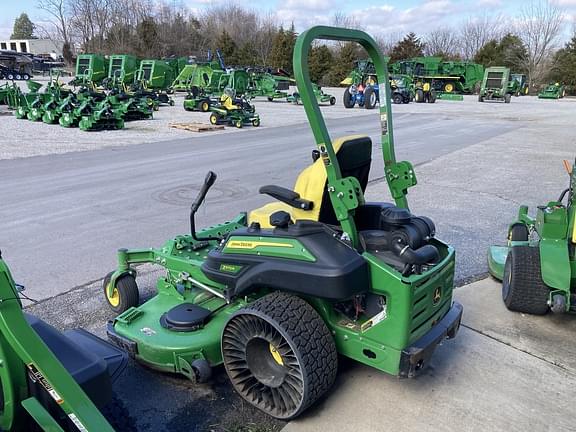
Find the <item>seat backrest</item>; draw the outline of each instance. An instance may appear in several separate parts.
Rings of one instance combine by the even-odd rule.
[[[333,210],[327,190],[327,175],[323,160],[319,158],[300,173],[293,189],[302,198],[312,202],[313,206],[311,210],[302,210],[277,201],[251,211],[249,215],[249,222],[259,222],[262,227],[270,227],[269,220],[271,214],[281,210],[290,213],[292,221],[301,220],[311,220],[336,225],[338,223]],[[334,139],[333,145],[343,177],[356,176],[364,192],[367,184],[371,161],[372,143],[370,137],[359,135],[355,135]]]
[[[322,159],[320,158],[301,172],[294,187],[294,191],[300,194],[300,197],[312,201],[314,205],[311,211],[296,210],[292,214],[294,220],[301,219],[308,219],[330,224],[338,224],[331,204],[326,185],[327,181],[326,171]],[[357,135],[342,137],[334,140],[333,144],[341,171],[342,177],[356,177],[360,183],[363,191],[366,190],[371,162],[372,142],[368,136]]]
[[[344,139],[337,153],[337,157],[341,172],[343,178],[350,177],[355,177],[359,182],[364,193],[368,183],[371,162],[372,146],[372,142],[370,138],[366,136],[360,136],[358,137],[348,137]],[[335,215],[326,186],[324,187],[319,216],[318,220],[323,223],[335,225],[339,222]]]

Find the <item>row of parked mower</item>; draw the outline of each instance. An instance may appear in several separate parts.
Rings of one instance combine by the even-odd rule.
[[[4,100],[15,113],[15,117],[19,119],[27,119],[31,121],[41,121],[48,124],[59,124],[63,127],[78,127],[82,130],[89,131],[123,129],[125,121],[149,119],[153,118],[153,111],[158,109],[160,102],[151,95],[141,92],[129,92],[121,87],[116,87],[107,92],[97,91],[93,88],[81,87],[76,91],[65,87],[56,79],[52,79],[43,91],[39,91],[43,84],[33,81],[27,81],[29,92],[23,92],[17,84],[6,84],[2,90],[5,95]]]

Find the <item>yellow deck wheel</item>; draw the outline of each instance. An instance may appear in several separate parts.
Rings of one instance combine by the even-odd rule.
[[[113,272],[110,272],[104,279],[102,285],[106,301],[111,310],[118,314],[122,313],[130,308],[138,305],[139,301],[139,291],[134,276],[131,274],[124,274],[117,278],[111,294],[109,294],[109,290],[112,278]]]
[[[454,84],[452,83],[446,83],[444,87],[445,92],[450,93],[454,91]]]

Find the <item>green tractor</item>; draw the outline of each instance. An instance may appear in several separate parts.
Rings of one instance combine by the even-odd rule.
[[[490,101],[495,100],[502,101],[506,103],[510,103],[512,94],[509,86],[510,76],[510,69],[505,67],[490,67],[485,69],[485,73],[482,82],[478,97],[478,102]]]
[[[220,98],[218,104],[210,106],[211,115],[210,116],[210,124],[215,125],[225,123],[241,129],[246,124],[250,124],[255,127],[260,126],[260,120],[259,116],[255,111],[255,107],[244,97],[237,98],[235,90],[231,88],[227,88]]]
[[[511,74],[509,84],[509,93],[510,93],[516,96],[527,95],[529,94],[529,86],[526,75],[522,74]]]
[[[576,236],[576,163],[570,165],[569,161],[564,161],[565,168],[569,175],[569,187],[564,189],[557,200],[551,201],[543,206],[538,206],[535,218],[528,216],[528,206],[521,206],[516,220],[508,227],[508,246],[493,246],[489,248],[488,261],[490,273],[497,279],[502,281],[502,295],[504,303],[509,310],[538,315],[546,314],[550,310],[555,313],[576,312],[576,256],[575,252]]]
[[[15,284],[9,269],[0,254],[0,357],[2,366],[0,370],[0,393],[2,404],[0,415],[0,430],[10,432],[44,431],[49,432],[74,432],[83,431],[114,432],[113,428],[99,410],[112,400],[112,384],[126,366],[127,356],[120,349],[81,329],[71,330],[61,333],[41,319],[22,311],[23,286]]]
[[[457,335],[463,307],[452,300],[455,260],[454,249],[436,238],[433,221],[409,212],[406,191],[417,183],[411,163],[395,161],[389,86],[385,86],[386,102],[380,105],[384,175],[395,203],[367,203],[363,195],[368,182],[373,145],[369,136],[354,136],[331,140],[311,85],[307,63],[313,42],[317,39],[352,41],[361,44],[372,58],[380,82],[388,82],[386,63],[375,41],[363,31],[319,26],[301,33],[296,40],[293,61],[297,85],[316,143],[312,164],[301,173],[293,190],[271,184],[259,190],[277,201],[227,221],[196,231],[195,215],[217,177],[210,171],[190,209],[190,233],[177,236],[158,248],[118,250],[118,268],[105,277],[102,290],[111,309],[119,314],[108,326],[108,336],[141,363],[159,371],[181,374],[196,382],[208,380],[212,367],[223,364],[236,391],[249,403],[275,418],[293,419],[328,392],[335,380],[340,354],[387,373],[402,377],[414,377],[428,365],[438,344]],[[167,269],[157,283],[157,294],[139,305],[136,264],[154,263]]]
[[[188,93],[183,102],[183,106],[186,111],[195,111],[206,112],[210,111],[211,106],[217,104],[217,100],[210,97],[203,88],[197,86],[193,86],[189,89]]]
[[[396,104],[406,104],[413,100],[415,96],[415,87],[412,80],[408,75],[391,75],[389,82],[390,83],[392,102]]]
[[[435,103],[437,99],[438,94],[434,88],[434,80],[426,78],[415,78],[414,87],[414,102],[419,103]]]
[[[564,85],[557,82],[547,85],[538,95],[538,99],[560,99],[564,97],[566,93]]]

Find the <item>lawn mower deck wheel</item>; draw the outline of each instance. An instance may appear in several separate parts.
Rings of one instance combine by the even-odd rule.
[[[116,287],[114,288],[112,296],[107,295],[107,288],[110,283],[113,272],[107,274],[103,281],[103,290],[108,305],[115,313],[120,314],[132,307],[138,306],[139,300],[139,293],[137,284],[134,277],[129,274],[123,275],[118,279],[116,281]]]
[[[537,315],[543,315],[547,313],[549,309],[548,302],[550,291],[542,280],[540,262],[540,252],[538,247],[522,246],[514,246],[510,250],[505,263],[502,288],[502,294],[504,303],[509,310]]]
[[[324,395],[334,383],[336,377],[338,357],[334,340],[325,323],[311,305],[299,297],[280,292],[274,292],[263,297],[235,313],[225,325],[222,336],[222,351],[224,366],[235,389],[246,401],[273,417],[286,420],[294,418]]]

